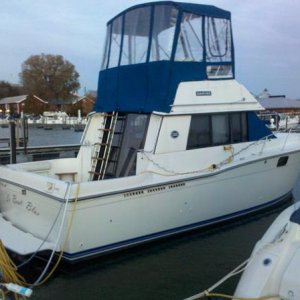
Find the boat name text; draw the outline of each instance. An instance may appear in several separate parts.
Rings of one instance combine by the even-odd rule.
[[[36,215],[37,216],[41,215],[40,214],[37,209],[31,201],[23,201],[22,199],[18,199],[17,197],[18,196],[14,194],[12,195],[7,195],[6,200],[6,202],[11,203],[15,205],[21,206],[25,208],[28,211]]]
[[[212,92],[210,91],[196,91],[196,96],[211,96],[212,94]]]

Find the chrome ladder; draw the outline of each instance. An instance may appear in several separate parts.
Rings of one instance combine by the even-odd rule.
[[[113,112],[111,113],[106,113],[104,117],[103,127],[98,129],[99,130],[98,141],[94,145],[94,150],[91,158],[92,162],[91,163],[90,180],[103,180],[105,175],[109,159],[113,138],[118,117],[118,112]]]

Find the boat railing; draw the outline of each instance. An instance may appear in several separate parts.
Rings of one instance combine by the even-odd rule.
[[[248,144],[247,146],[242,148],[236,152],[233,153],[231,161],[235,160],[233,159],[235,158],[242,153],[244,153],[250,149],[253,149],[254,146],[259,146],[261,143],[261,147],[259,151],[259,155],[261,155],[263,154],[267,144],[267,142],[274,138],[274,134],[270,134],[258,140]],[[284,132],[287,132],[286,136],[285,136],[281,150],[283,151],[285,148],[288,140],[292,132],[298,132],[296,133],[300,132],[292,128],[287,131]]]
[[[293,130],[293,129],[292,127],[289,131],[288,129],[288,132],[285,138],[284,143],[282,149],[283,151],[285,147],[288,139],[290,135],[290,134]]]
[[[266,143],[269,139],[268,138],[264,138],[263,140],[262,147],[260,153],[261,154],[262,154],[265,148]]]
[[[144,158],[145,158],[157,168],[157,170],[150,170],[142,172],[144,173],[152,173],[163,176],[187,175],[213,171],[218,170],[222,167],[231,163],[234,162],[235,158],[242,153],[244,153],[255,146],[259,146],[260,142],[262,145],[258,153],[260,156],[264,151],[267,142],[274,138],[274,134],[270,134],[258,140],[249,143],[244,147],[235,152],[233,145],[224,145],[223,147],[224,151],[230,151],[230,155],[228,157],[217,163],[213,163],[210,165],[201,169],[190,171],[184,172],[180,172],[169,169],[163,166],[159,163],[152,157],[153,153],[153,149],[152,151],[139,150],[138,152],[142,154]]]
[[[299,130],[295,128],[292,128],[283,130],[279,131],[276,132],[280,133],[286,133],[283,144],[281,150],[283,151],[285,148],[288,140],[292,132],[293,133],[299,133]],[[264,141],[260,153],[261,155],[263,152],[267,141],[275,135],[272,134],[265,137],[264,137],[260,140],[259,141],[263,140]]]
[[[233,162],[239,155],[246,152],[251,149],[252,151],[251,155],[255,155],[252,150],[257,146],[255,151],[258,155],[262,155],[264,152],[267,144],[270,140],[274,139],[274,134],[272,133],[260,139],[247,144],[246,146],[242,148],[237,151],[234,149],[233,145],[228,146],[224,146],[224,150],[230,150],[230,156],[218,163],[211,164],[211,165],[205,168],[186,172],[177,172],[173,170],[169,170],[160,164],[151,157],[152,151],[139,150],[140,153],[160,171],[151,170],[146,172],[154,173],[165,176],[185,175],[198,173],[210,171],[210,172],[218,169]],[[294,130],[290,129],[284,140],[282,147],[282,150],[284,150],[291,132]]]
[[[268,140],[269,142],[273,137],[274,139],[274,134],[270,134],[266,136],[265,136],[258,140],[254,141],[246,146],[247,147],[242,148],[238,151],[233,154],[233,158],[234,158],[240,154],[248,150],[254,146],[259,145],[261,143],[262,145],[261,150],[259,152],[260,155],[264,152],[265,146]]]

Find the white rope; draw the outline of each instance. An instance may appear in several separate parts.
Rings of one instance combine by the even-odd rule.
[[[48,260],[48,262],[43,271],[36,281],[34,282],[30,288],[32,288],[38,285],[40,285],[39,284],[48,270],[54,256],[57,247],[61,238],[62,232],[64,227],[66,215],[67,215],[67,209],[70,197],[72,185],[72,183],[68,183],[68,185],[65,198],[65,204],[62,219],[58,233],[56,242],[55,243],[55,247],[54,247],[50,256]]]
[[[248,262],[249,262],[249,258],[243,262],[238,266],[230,272],[217,282],[213,285],[207,289],[200,293],[194,295],[188,298],[184,299],[185,300],[195,300],[201,298],[205,296],[207,292],[210,292],[219,286],[224,282],[230,278],[244,271],[245,267],[246,267]]]
[[[47,234],[43,240],[40,245],[36,250],[28,259],[24,261],[20,264],[17,266],[17,270],[18,269],[22,267],[28,263],[37,255],[39,251],[42,247],[47,241],[52,231],[53,230],[56,223],[61,212],[63,205],[63,203],[62,203],[53,223],[52,224]]]

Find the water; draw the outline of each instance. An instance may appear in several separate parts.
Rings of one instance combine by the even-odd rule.
[[[289,203],[279,207],[217,227],[201,230],[141,246],[107,256],[84,262],[72,266],[63,264],[47,283],[34,289],[34,293],[31,299],[51,300],[56,299],[71,300],[75,299],[132,300],[170,300],[183,299],[209,287],[246,259],[248,258],[255,244],[276,217]],[[48,131],[41,129],[31,129],[30,138],[32,145],[36,143],[44,145],[72,143],[78,143],[82,134],[68,130],[59,129]],[[222,285],[217,291],[229,294],[233,294],[238,278],[236,278]],[[295,199],[300,199],[300,178],[294,189]]]
[[[33,299],[150,299],[181,299],[203,290],[210,286],[247,258],[250,254],[255,243],[271,223],[283,207],[266,213],[224,226],[204,231],[199,231],[182,236],[129,250],[105,257],[101,257],[95,260],[81,263],[71,267],[62,267],[49,282],[39,288],[35,289]],[[237,280],[232,280],[222,286],[217,290],[222,292],[232,294]]]
[[[74,266],[62,266],[49,282],[35,290],[32,299],[95,299],[150,300],[183,299],[209,287],[246,259],[248,258],[254,245],[283,208],[282,206],[266,213],[260,214],[218,227],[202,230],[135,248],[105,257],[101,257],[91,261],[83,262]],[[236,285],[237,279],[224,283],[217,291],[225,293],[232,294]]]
[[[28,142],[28,146],[41,146],[58,145],[75,144],[79,144],[83,132],[76,132],[72,129],[63,129],[59,126],[55,127],[51,130],[46,130],[42,128],[38,128],[29,126],[28,136],[29,138]],[[0,128],[0,138],[10,138],[10,128]],[[20,130],[19,136],[22,137],[22,131]]]

